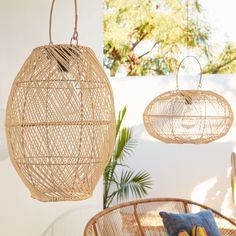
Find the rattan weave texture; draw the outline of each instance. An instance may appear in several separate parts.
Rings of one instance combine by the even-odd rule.
[[[230,105],[226,99],[220,95],[212,91],[202,90],[202,71],[200,63],[196,57],[192,56],[187,56],[180,63],[176,77],[176,90],[166,92],[153,99],[146,108],[143,115],[143,119],[145,127],[149,134],[155,138],[167,143],[172,143],[181,144],[185,143],[194,144],[199,144],[208,143],[218,139],[227,134],[233,123],[233,112]],[[197,90],[179,90],[179,84],[178,73],[183,62],[188,58],[192,58],[196,60],[200,68],[200,77]]]
[[[14,81],[7,105],[6,131],[10,156],[15,169],[31,192],[33,198],[43,201],[81,200],[90,197],[111,155],[114,143],[115,131],[115,117],[112,91],[107,77],[92,50],[86,47],[75,45],[47,45],[35,49],[26,61]]]
[[[84,232],[84,236],[169,236],[164,226],[161,218],[159,214],[160,211],[165,211],[175,213],[195,213],[201,211],[210,209],[209,207],[189,200],[170,198],[158,198],[154,199],[146,199],[123,203],[103,211],[94,216],[87,224]],[[222,236],[236,236],[236,224],[233,220],[228,218],[215,210],[211,209]]]
[[[233,123],[233,112],[228,102],[221,96],[211,91],[193,90],[178,90],[174,91],[170,91],[162,94],[155,98],[146,108],[143,115],[145,127],[150,135],[166,143],[177,143],[175,144],[190,143],[197,144],[208,143],[218,139],[226,135]]]

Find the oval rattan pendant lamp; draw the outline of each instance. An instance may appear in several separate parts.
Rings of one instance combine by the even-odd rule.
[[[75,0],[75,26],[73,35],[69,44],[54,45],[52,41],[51,28],[53,7],[56,0],[52,0],[49,29],[50,41],[49,45],[39,47],[34,49],[22,67],[13,84],[8,101],[6,120],[6,131],[10,156],[13,165],[21,178],[30,191],[33,198],[42,201],[59,201],[82,200],[90,197],[110,158],[113,149],[115,138],[115,116],[112,90],[107,77],[91,48],[78,45],[77,18],[77,4]]]
[[[143,115],[144,125],[149,134],[155,138],[166,143],[185,144],[183,143],[194,144],[199,144],[208,143],[218,139],[227,134],[233,122],[233,113],[229,103],[227,102],[225,98],[214,92],[202,90],[202,69],[199,60],[194,56],[186,56],[180,63],[177,71],[176,80],[176,90],[166,92],[156,97],[146,108]],[[198,64],[200,68],[200,78],[197,90],[179,90],[179,71],[183,62],[190,57],[193,58]],[[187,46],[188,48],[189,36],[188,34],[189,30],[189,1],[187,0]]]
[[[145,127],[150,135],[166,143],[170,143],[181,144],[185,143],[194,144],[199,144],[208,143],[218,139],[227,134],[233,123],[233,113],[230,105],[224,97],[212,91],[202,90],[202,74],[201,72],[197,90],[180,90],[178,80],[179,76],[177,71],[176,80],[176,90],[166,92],[156,97],[146,108],[143,115],[144,123]],[[192,56],[188,56],[183,59],[179,66],[180,69],[182,63],[188,58],[191,57],[197,61],[201,69],[200,63],[196,57]]]

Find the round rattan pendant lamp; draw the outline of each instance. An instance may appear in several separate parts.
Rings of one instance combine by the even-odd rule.
[[[42,201],[61,201],[82,200],[90,197],[110,158],[113,149],[115,137],[115,116],[112,90],[107,77],[104,72],[94,53],[90,48],[78,45],[77,18],[77,4],[75,0],[75,24],[74,31],[70,44],[54,45],[51,37],[52,14],[55,0],[52,1],[49,27],[50,39],[49,45],[39,47],[34,49],[22,67],[13,84],[8,101],[6,119],[6,131],[9,151],[11,160],[17,172],[30,191],[33,198]]]
[[[167,143],[184,144],[182,143],[195,144],[199,144],[208,143],[218,139],[227,134],[233,123],[233,113],[230,105],[226,99],[220,95],[212,91],[202,90],[202,74],[200,71],[200,78],[197,90],[179,90],[178,72],[176,78],[176,90],[166,92],[156,97],[146,108],[143,115],[144,123],[145,127],[149,134],[155,138]],[[186,58],[193,57],[198,63],[202,72],[201,66],[197,58],[193,56],[188,56],[182,60],[179,66],[179,69]]]

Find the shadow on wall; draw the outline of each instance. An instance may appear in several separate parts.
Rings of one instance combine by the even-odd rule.
[[[96,206],[80,206],[82,207],[77,207],[70,210],[66,212],[61,215],[51,223],[42,235],[43,236],[74,236],[83,235],[84,228],[91,217],[91,212],[94,212],[94,207]]]
[[[135,169],[144,169],[149,171],[153,179],[153,188],[149,192],[148,197],[171,197],[191,199],[195,201],[212,207],[218,210],[222,210],[223,203],[225,213],[231,214],[233,213],[226,212],[228,207],[232,210],[232,205],[230,185],[230,171],[231,167],[230,160],[230,156],[234,146],[234,142],[222,143],[217,143],[217,142],[199,145],[183,144],[166,144],[152,138],[146,137],[143,126],[134,126],[134,136],[139,137],[137,146],[135,150],[134,157],[127,163]]]

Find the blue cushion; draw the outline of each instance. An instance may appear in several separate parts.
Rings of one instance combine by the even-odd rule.
[[[194,214],[195,213],[180,214],[176,214],[164,212],[160,212],[160,216],[161,216],[165,227],[167,231],[169,236],[177,236],[180,231],[183,230],[187,231],[190,235],[192,230],[195,225],[200,225],[204,227],[206,231],[208,236],[221,236],[213,215],[212,211],[208,210],[206,211],[202,211],[198,213]]]

